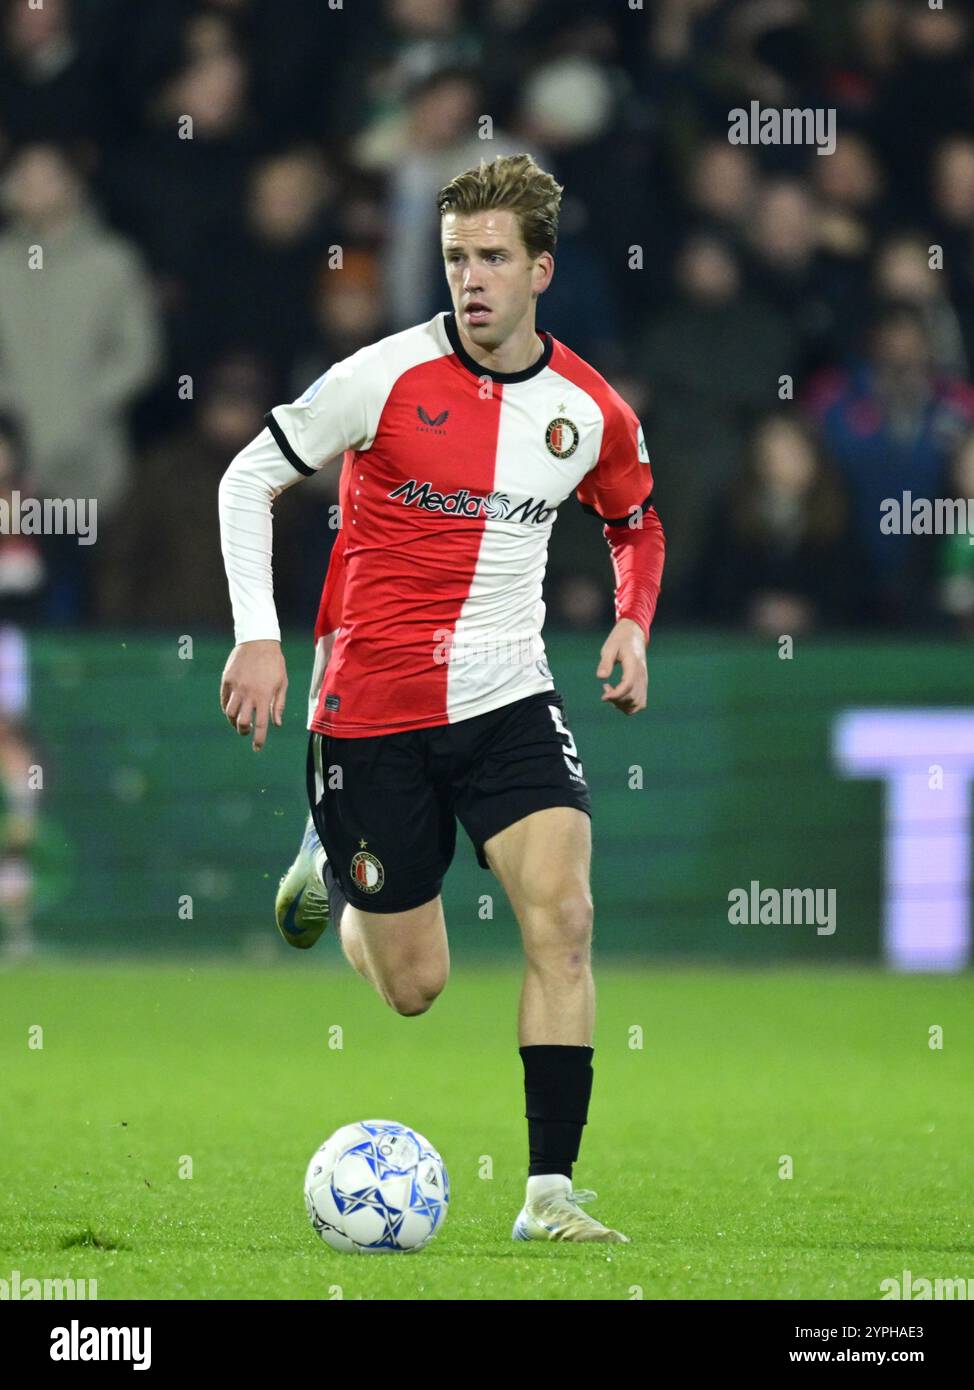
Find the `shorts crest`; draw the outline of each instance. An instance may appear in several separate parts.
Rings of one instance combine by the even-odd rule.
[[[385,876],[384,869],[379,859],[371,853],[361,850],[353,856],[350,865],[350,873],[355,886],[361,891],[367,893],[376,893],[383,887]]]

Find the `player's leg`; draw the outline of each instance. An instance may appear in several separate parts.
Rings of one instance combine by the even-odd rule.
[[[325,855],[310,813],[307,818],[297,856],[280,881],[275,898],[275,921],[279,932],[286,943],[299,949],[308,949],[315,944],[329,923],[329,900],[323,884]]]
[[[328,874],[325,881],[331,881],[331,912],[344,954],[355,970],[372,985],[383,1000],[402,1015],[413,1016],[426,1012],[445,986],[449,975],[449,950],[441,896],[401,913],[372,913],[346,903],[339,883]]]
[[[427,903],[400,913],[373,913],[348,904],[344,890],[328,859],[310,815],[299,852],[280,884],[276,900],[276,922],[285,942],[304,950],[313,945],[331,921],[346,959],[392,1008],[407,1016],[425,1012],[445,986],[449,971],[449,954],[441,897],[437,896]]]
[[[323,888],[322,878],[325,856],[310,811],[306,821],[297,855],[280,881],[275,900],[275,921],[279,932],[286,943],[299,949],[308,949],[316,943],[329,922],[329,899]],[[308,701],[308,720],[309,728],[315,714],[321,688],[336,636],[335,631],[317,637]]]
[[[592,903],[589,881],[591,850],[590,801],[581,763],[558,692],[544,692],[483,717],[483,736],[472,760],[456,811],[474,842],[481,866],[492,869],[503,885],[519,923],[525,950],[525,972],[519,1014],[520,1055],[523,1062],[530,1156],[526,1203],[513,1228],[516,1239],[622,1241],[626,1238],[595,1221],[577,1205],[591,1195],[572,1190],[572,1175],[587,1117],[593,1081],[594,986],[591,973]]]
[[[557,806],[532,813],[493,836],[483,847],[490,867],[504,888],[519,923],[525,955],[525,969],[518,1018],[519,1043],[522,1047],[555,1046],[591,1048],[594,1024],[595,992],[591,967],[592,901],[589,883],[591,856],[591,825],[589,816],[573,806]]]
[[[525,1077],[526,1112],[529,1126],[530,1164],[525,1204],[514,1225],[513,1238],[624,1243],[627,1238],[584,1212],[579,1203],[593,1199],[597,1194],[572,1188],[572,1171],[577,1160],[591,1096],[595,991],[591,968],[592,904],[589,882],[591,836],[589,816],[573,806],[542,809],[509,826],[484,844],[485,857],[504,887],[520,925],[525,953],[525,973],[519,1012],[519,1042]]]
[[[449,974],[449,954],[440,888],[455,849],[456,827],[448,796],[428,776],[427,730],[344,740],[314,733],[309,743],[308,792],[320,845],[314,858],[329,901],[329,911],[346,958],[389,1005],[404,1015],[425,1013],[445,985]]]

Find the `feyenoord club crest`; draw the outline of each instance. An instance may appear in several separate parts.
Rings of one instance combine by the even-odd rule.
[[[350,866],[352,879],[359,890],[366,893],[376,893],[381,889],[384,883],[384,870],[380,861],[371,853],[361,850],[353,856]]]
[[[559,458],[568,458],[574,453],[578,446],[580,437],[578,429],[574,423],[565,417],[557,417],[549,423],[546,432],[546,446],[551,454]]]

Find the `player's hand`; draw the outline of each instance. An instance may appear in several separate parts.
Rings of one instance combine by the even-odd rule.
[[[603,685],[602,701],[611,703],[625,714],[630,715],[643,710],[647,705],[648,676],[646,660],[646,638],[640,626],[632,619],[620,619],[610,633],[601,650],[601,660],[596,672],[597,677],[606,682],[611,676],[617,662],[622,666],[622,674],[619,683],[614,687],[607,683]]]
[[[230,654],[221,679],[220,703],[223,713],[241,736],[248,736],[253,729],[253,749],[258,750],[264,746],[270,720],[280,727],[282,723],[288,682],[284,658],[279,641],[274,640],[259,640],[238,644]]]

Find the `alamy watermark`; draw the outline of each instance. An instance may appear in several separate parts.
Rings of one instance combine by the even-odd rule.
[[[491,666],[528,666],[535,663],[544,679],[550,677],[550,671],[544,659],[544,649],[536,629],[506,632],[482,631],[465,632],[458,629],[439,628],[434,631],[434,644],[433,660],[435,665],[473,665],[481,663]]]
[[[12,490],[9,499],[0,496],[0,535],[75,535],[79,545],[91,545],[97,541],[97,498],[59,498],[24,496],[17,490]]]
[[[815,146],[818,155],[831,155],[836,148],[836,108],[787,108],[781,109],[762,107],[757,99],[750,101],[748,108],[733,108],[728,115],[729,128],[728,135],[729,143],[737,145],[804,145]]]
[[[904,491],[899,498],[884,498],[880,504],[880,533],[894,535],[967,535],[971,544],[974,544],[974,499],[913,497],[912,491]]]
[[[151,1327],[83,1326],[74,1318],[68,1325],[53,1328],[51,1332],[50,1359],[54,1361],[130,1361],[135,1372],[151,1368]]]
[[[71,1301],[82,1300],[97,1301],[97,1279],[47,1278],[25,1277],[19,1269],[13,1269],[8,1280],[0,1277],[0,1301],[64,1300]]]
[[[816,925],[818,935],[832,935],[836,928],[836,889],[762,888],[759,881],[752,880],[748,888],[733,888],[728,893],[728,922],[732,925]]]
[[[957,1301],[974,1299],[974,1278],[957,1276],[951,1278],[937,1277],[914,1277],[909,1269],[903,1269],[901,1277],[890,1277],[881,1281],[880,1288],[883,1300],[926,1301],[930,1300]]]

